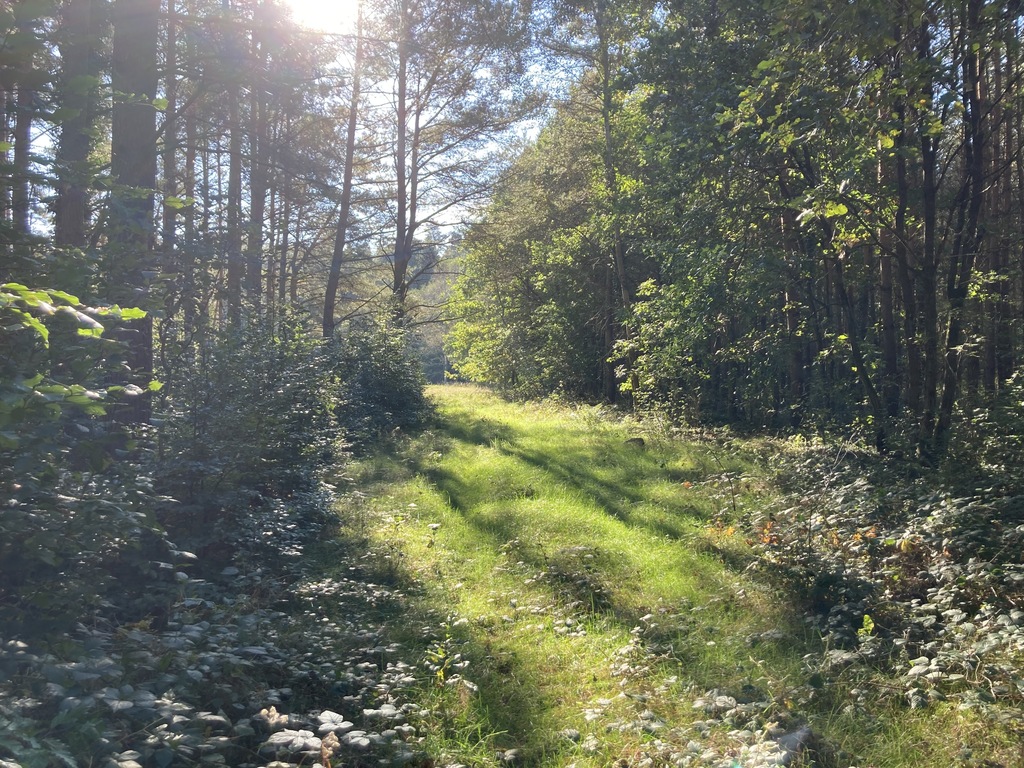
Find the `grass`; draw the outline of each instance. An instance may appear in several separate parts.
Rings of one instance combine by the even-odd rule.
[[[429,713],[425,747],[441,764],[496,765],[500,760],[534,766],[673,765],[710,749],[720,761],[741,757],[739,731],[807,721],[833,748],[819,760],[821,765],[850,765],[855,754],[877,766],[953,765],[972,732],[969,714],[893,710],[882,718],[846,708],[847,690],[816,687],[800,660],[818,647],[789,599],[744,573],[750,557],[745,542],[730,522],[737,510],[763,503],[768,485],[757,462],[709,443],[689,443],[650,433],[592,408],[507,404],[482,388],[451,386],[430,389],[438,414],[433,428],[404,441],[399,450],[366,459],[349,468],[355,493],[345,511],[345,528],[362,536],[375,577],[399,584],[412,596],[400,613],[386,616],[389,635],[421,653],[431,675],[418,694]],[[694,701],[712,692],[752,703],[739,721],[717,718],[709,728]],[[941,713],[950,744],[937,747],[929,737]]]

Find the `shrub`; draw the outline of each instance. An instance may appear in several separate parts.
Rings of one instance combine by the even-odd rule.
[[[943,698],[956,698],[965,707],[993,701],[1019,703],[1024,692],[1018,685],[1024,645],[1024,556],[1024,498],[1009,487],[990,482],[967,488],[959,466],[957,472],[925,471],[914,465],[854,451],[817,446],[784,456],[779,473],[789,493],[777,507],[752,513],[747,520],[750,538],[767,576],[779,580],[804,607],[826,643],[820,660],[821,672],[837,674],[852,665],[864,665],[897,679],[906,701],[915,708]]]
[[[337,373],[333,371],[325,345],[295,322],[276,328],[258,325],[211,335],[195,344],[181,346],[168,366],[169,394],[164,404],[165,423],[160,434],[161,490],[182,502],[175,513],[166,520],[170,528],[198,546],[231,548],[246,512],[267,505],[270,499],[285,499],[317,488],[323,469],[342,452],[341,434],[335,416],[341,392]]]
[[[120,345],[103,338],[103,322],[139,316],[140,312],[89,308],[69,294],[8,283],[0,289],[0,446],[0,482],[5,500],[0,511],[0,622],[11,631],[45,632],[82,617],[91,609],[106,606],[119,573],[151,569],[151,558],[167,559],[167,548],[153,513],[161,501],[153,492],[147,451],[140,432],[109,418],[109,411],[124,399],[143,395],[139,387],[104,386]],[[143,551],[143,538],[153,551]]]
[[[351,324],[348,334],[335,348],[335,371],[340,380],[343,402],[338,411],[338,419],[348,438],[356,445],[363,445],[395,430],[412,428],[421,423],[428,409],[424,395],[424,380],[419,361],[411,347],[408,332],[384,317]]]

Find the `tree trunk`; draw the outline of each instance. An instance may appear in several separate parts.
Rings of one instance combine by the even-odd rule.
[[[926,75],[918,91],[923,106],[919,111],[917,133],[920,141],[923,248],[917,284],[923,336],[922,403],[919,437],[919,447],[922,457],[928,462],[936,459],[933,441],[938,408],[938,392],[940,373],[940,337],[938,303],[938,187],[937,175],[938,141],[930,132],[927,122],[934,97],[934,87],[930,73]],[[932,43],[931,21],[925,16],[921,22],[918,41],[918,60],[926,73],[931,71]]]
[[[393,281],[392,288],[399,310],[404,303],[406,284],[406,276],[412,253],[407,249],[409,224],[408,214],[409,198],[407,171],[407,136],[409,115],[408,84],[410,17],[411,8],[408,0],[403,0],[400,6],[401,15],[398,42],[398,64],[396,76],[396,146],[395,154],[396,174],[396,227],[393,263]]]
[[[10,116],[13,110],[13,106],[10,101],[12,95],[10,91],[0,86],[0,146],[0,161],[4,168],[11,168],[11,158],[8,146],[11,140],[10,121]],[[0,223],[10,224],[10,212],[11,181],[8,177],[0,180]]]
[[[246,247],[245,272],[245,292],[254,318],[260,317],[262,304],[263,248],[267,190],[267,160],[264,156],[268,149],[266,111],[262,89],[258,84],[254,87],[251,102],[251,129],[249,133],[250,151],[250,211]]]
[[[158,85],[157,52],[158,48],[160,0],[115,0],[113,11],[114,24],[112,50],[111,85],[115,97],[111,128],[111,172],[115,185],[108,217],[111,233],[108,247],[112,250],[106,271],[109,281],[106,299],[126,306],[148,305],[147,285],[153,265],[153,212],[157,165],[155,111],[153,105]],[[153,365],[152,314],[129,324],[124,335],[128,345],[127,362],[139,384],[150,379]],[[133,399],[126,420],[141,423],[149,420],[150,404],[148,396],[141,395]]]
[[[965,321],[964,313],[975,262],[981,249],[985,234],[985,224],[982,215],[986,194],[985,161],[987,111],[982,53],[980,49],[966,51],[962,65],[965,114],[964,127],[965,179],[960,196],[962,202],[954,237],[953,252],[947,280],[947,294],[950,316],[946,337],[942,395],[933,436],[933,445],[937,459],[944,454],[948,441],[954,408],[957,400]],[[981,11],[984,0],[969,0],[966,11],[966,43],[970,44],[981,31]]]
[[[228,325],[234,328],[240,327],[242,315],[242,285],[244,266],[242,251],[241,212],[242,182],[242,129],[240,123],[239,90],[237,84],[232,84],[227,94],[229,115],[229,158],[226,233],[227,259],[227,305]]]
[[[54,242],[59,247],[83,248],[87,243],[88,195],[90,178],[89,157],[96,114],[96,90],[99,79],[99,64],[96,53],[95,25],[92,0],[68,0],[62,8],[61,19],[60,51],[62,66],[59,88],[66,117],[62,122],[56,157],[57,180],[54,208]]]
[[[362,25],[362,2],[358,5],[357,26],[357,42],[352,75],[352,89],[347,128],[345,156],[339,216],[336,228],[332,259],[326,287],[322,326],[323,338],[330,339],[334,336],[336,302],[346,242],[351,205],[359,99],[360,95],[363,48]]]
[[[31,127],[35,111],[33,89],[26,83],[19,83],[16,90],[17,100],[14,131],[14,164],[13,175],[14,179],[12,199],[12,220],[14,237],[20,239],[26,239],[30,233],[31,171],[30,167],[31,147]]]

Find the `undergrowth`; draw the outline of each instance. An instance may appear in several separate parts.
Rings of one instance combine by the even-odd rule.
[[[0,765],[48,768],[55,766],[256,766],[284,758],[297,763],[376,765],[382,760],[414,766],[421,760],[413,738],[414,708],[398,711],[392,703],[410,680],[409,668],[381,639],[366,605],[400,601],[402,596],[353,576],[326,580],[315,552],[324,533],[337,530],[335,476],[344,470],[345,428],[388,399],[401,404],[379,418],[414,425],[424,410],[418,379],[401,359],[402,339],[362,347],[356,356],[329,347],[293,322],[184,337],[170,323],[161,329],[164,380],[144,388],[109,384],[124,377],[120,345],[107,341],[89,313],[108,318],[65,294],[5,286],[0,312],[11,323],[0,330],[0,343],[17,353],[5,357],[0,410],[0,482],[8,493],[0,519]],[[134,413],[152,413],[150,424],[117,417],[132,399],[148,398]],[[354,382],[373,378],[373,402],[359,400],[369,393]],[[58,350],[48,346],[59,332],[69,336]],[[51,319],[37,320],[40,305],[49,306]],[[73,325],[89,322],[83,341]],[[55,314],[48,302],[60,303],[69,312]],[[348,615],[339,607],[346,602],[360,609]]]
[[[837,719],[855,721],[860,712],[869,717],[914,720],[907,712],[922,712],[921,721],[966,720],[983,729],[985,739],[967,729],[938,729],[932,736],[945,740],[958,765],[1017,764],[1024,737],[1024,609],[1024,496],[1007,484],[977,485],[977,473],[927,471],[899,459],[885,459],[844,446],[815,445],[782,446],[773,464],[783,493],[769,505],[746,512],[743,519],[761,577],[781,587],[798,601],[807,622],[822,638],[823,651],[807,656],[806,665],[820,686],[837,690]],[[982,743],[993,750],[989,757],[975,757]],[[875,755],[884,760],[888,744]]]
[[[437,413],[420,431],[374,430],[388,441],[365,455],[330,464],[321,445],[293,468],[265,467],[258,484],[218,497],[229,525],[196,541],[233,535],[229,549],[193,554],[184,545],[151,562],[151,596],[162,608],[129,616],[117,610],[82,610],[77,621],[51,633],[0,630],[0,765],[39,768],[62,765],[151,766],[485,766],[757,768],[780,764],[834,768],[1018,765],[1021,742],[1024,515],[1010,481],[975,489],[981,461],[967,484],[849,449],[809,443],[738,440],[715,432],[680,439],[667,426],[624,421],[601,409],[554,404],[510,405],[477,388],[431,389]]]

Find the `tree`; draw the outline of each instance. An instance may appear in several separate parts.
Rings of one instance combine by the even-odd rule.
[[[98,93],[101,79],[100,34],[103,10],[97,0],[67,0],[61,8],[58,41],[61,65],[58,89],[62,119],[55,165],[58,179],[54,207],[54,239],[56,245],[77,248],[86,247],[90,190],[95,172],[90,163],[99,108]]]
[[[352,191],[354,175],[355,149],[357,134],[364,52],[363,23],[363,9],[361,1],[358,10],[356,33],[356,46],[352,67],[352,81],[345,142],[345,151],[341,195],[330,269],[325,289],[322,329],[324,338],[332,338],[335,330],[335,312],[337,301],[337,296],[347,239],[352,203]]]
[[[500,144],[536,106],[522,53],[527,49],[528,19],[517,3],[506,0],[467,2],[463,0],[397,0],[377,7],[377,37],[390,41],[387,49],[378,51],[395,86],[390,106],[393,132],[379,141],[394,149],[390,154],[395,174],[377,178],[392,191],[393,239],[387,250],[391,272],[390,287],[399,312],[404,311],[409,289],[422,271],[433,268],[429,262],[411,270],[413,259],[422,246],[419,237],[426,228],[458,221],[472,205],[483,201],[494,180],[501,157]]]
[[[1021,267],[1006,251],[1021,187],[1019,52],[1020,7],[1004,2],[864,3],[825,10],[814,2],[793,2],[770,8],[730,2],[677,0],[664,5],[643,37],[600,2],[542,6],[562,52],[573,53],[591,64],[579,83],[592,86],[603,130],[600,192],[587,202],[592,240],[607,249],[605,295],[631,325],[619,337],[618,355],[638,399],[696,417],[793,426],[808,421],[868,429],[884,451],[906,439],[924,460],[937,461],[946,450],[962,396],[998,391],[1014,366],[1009,318]],[[566,230],[551,222],[544,232],[504,233],[525,240],[470,252],[470,275],[534,243],[565,243]],[[467,305],[484,314],[511,290],[479,282],[462,284]],[[468,322],[455,327],[463,372],[474,370]]]
[[[586,100],[585,91],[562,107],[540,134],[535,144],[525,149],[495,187],[492,203],[461,244],[461,273],[455,285],[454,313],[457,318],[447,344],[455,372],[471,380],[490,382],[516,394],[533,396],[556,390],[573,396],[599,397],[613,377],[604,361],[608,340],[605,287],[608,271],[599,228],[591,214],[600,196],[592,180],[601,178],[602,127],[598,110],[579,108]]]
[[[103,264],[102,295],[105,300],[121,306],[149,306],[148,285],[157,266],[154,260],[154,200],[157,183],[156,110],[155,106],[159,77],[156,55],[158,49],[160,0],[115,0],[113,8],[113,28],[111,66],[111,87],[113,94],[111,129],[111,173],[113,185],[107,216],[109,231]],[[148,314],[126,325],[119,336],[127,345],[127,364],[142,383],[147,383],[153,372],[153,335],[152,316]],[[126,418],[143,424],[149,420],[149,397],[138,397]]]

